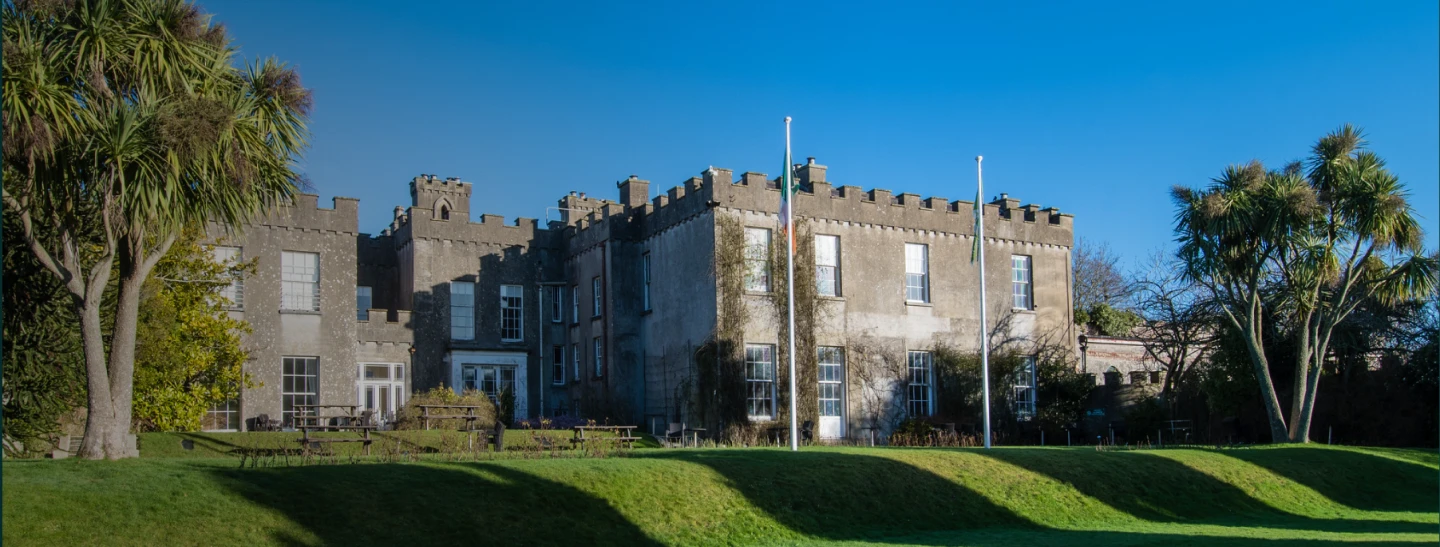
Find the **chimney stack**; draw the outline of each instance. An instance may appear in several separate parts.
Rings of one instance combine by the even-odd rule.
[[[629,178],[616,184],[620,191],[620,203],[627,208],[643,207],[649,200],[649,181],[639,179],[637,175],[631,174]]]
[[[826,182],[826,173],[827,167],[816,163],[814,157],[808,157],[807,162],[799,167],[797,171],[797,181],[802,189],[809,191],[814,190],[812,184],[818,182]]]

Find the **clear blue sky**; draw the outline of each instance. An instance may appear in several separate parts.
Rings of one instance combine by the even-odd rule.
[[[1373,147],[1410,188],[1412,203],[1427,227],[1426,247],[1436,249],[1440,82],[1436,2],[1259,2],[1182,7],[1149,2],[1126,6],[1079,3],[1022,8],[954,2],[879,8],[825,3],[663,2],[279,2],[248,0],[201,3],[230,28],[245,56],[274,56],[297,65],[314,94],[313,145],[303,166],[323,201],[335,195],[361,198],[360,230],[378,234],[397,205],[408,204],[407,180],[423,172],[474,183],[473,212],[540,218],[559,196],[573,190],[615,199],[615,182],[633,173],[652,181],[652,196],[712,166],[777,174],[783,150],[783,116],[792,116],[795,157],[816,156],[835,183],[967,200],[975,194],[974,155],[984,154],[987,195],[1002,193],[1074,214],[1077,236],[1108,243],[1131,262],[1171,244],[1171,185],[1204,185],[1226,165],[1257,159],[1276,166],[1303,156],[1316,138],[1348,121],[1365,128]]]

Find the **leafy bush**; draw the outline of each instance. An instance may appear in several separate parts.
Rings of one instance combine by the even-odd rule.
[[[418,405],[461,405],[478,406],[476,413],[479,417],[473,425],[478,428],[493,428],[496,421],[497,413],[496,406],[485,393],[471,389],[458,394],[454,390],[444,386],[440,386],[432,389],[414,394],[396,414],[396,429],[407,430],[416,430],[425,428],[422,412]],[[458,429],[465,425],[465,419],[432,419],[430,424],[432,429]],[[445,414],[459,414],[459,412],[441,411]]]

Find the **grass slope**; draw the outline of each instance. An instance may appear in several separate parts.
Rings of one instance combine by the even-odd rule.
[[[1300,542],[1437,543],[1437,464],[1433,453],[1309,447],[1274,447],[1223,451],[1096,452],[1090,449],[1002,448],[988,452],[966,449],[808,448],[797,454],[773,449],[645,450],[624,458],[511,460],[459,463],[373,464],[237,469],[233,459],[144,459],[115,462],[57,461],[8,461],[3,470],[3,542],[35,545],[113,544],[118,545],[567,544],[752,544],[838,542],[905,544],[1068,545],[1284,544]]]

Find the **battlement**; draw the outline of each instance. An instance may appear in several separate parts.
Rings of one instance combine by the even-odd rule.
[[[332,208],[319,207],[317,194],[295,194],[292,199],[268,210],[265,214],[251,223],[257,225],[354,234],[358,234],[358,199],[346,197],[332,197]]]
[[[412,310],[393,310],[378,308],[367,309],[368,320],[357,320],[356,339],[360,342],[413,344],[414,339]]]
[[[826,180],[826,167],[815,163],[813,158],[808,158],[807,163],[795,165],[797,182],[802,183],[795,200],[796,216],[827,220],[973,235],[973,211],[977,204],[937,196],[923,197],[918,194],[881,188],[865,190],[858,186],[838,185]],[[1019,201],[1001,193],[999,198],[984,204],[987,237],[1021,240],[1069,246],[1073,243],[1072,217],[1053,207],[1044,208],[1037,204],[1019,205]],[[778,214],[780,205],[779,176],[772,179],[761,173],[746,172],[735,183],[713,186],[713,199],[730,208]],[[674,204],[673,195],[669,201],[656,199],[653,208],[656,212]]]
[[[412,207],[421,207],[430,210],[432,219],[444,221],[454,220],[465,221],[469,220],[472,185],[455,177],[440,178],[434,175],[422,175],[414,178],[410,184]]]

